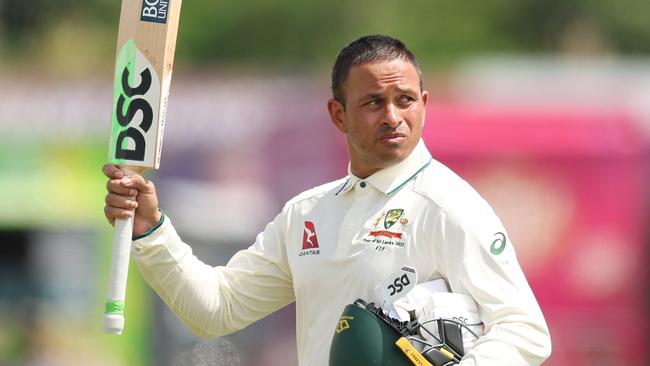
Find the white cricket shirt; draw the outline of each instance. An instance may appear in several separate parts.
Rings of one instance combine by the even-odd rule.
[[[204,337],[220,336],[236,331],[292,302],[296,301],[298,357],[301,366],[327,366],[331,340],[344,306],[359,298],[372,301],[375,286],[405,264],[417,268],[420,282],[442,277],[446,278],[453,292],[468,294],[476,300],[486,333],[465,356],[460,365],[539,365],[550,353],[550,337],[543,315],[517,261],[513,247],[502,224],[487,203],[462,179],[432,157],[421,140],[412,153],[400,163],[361,180],[350,172],[348,177],[309,190],[293,198],[257,238],[252,246],[237,253],[226,266],[214,267],[204,264],[192,254],[191,248],[180,240],[168,218],[151,234],[134,242],[133,253],[137,264],[146,280],[177,315],[195,334]]]

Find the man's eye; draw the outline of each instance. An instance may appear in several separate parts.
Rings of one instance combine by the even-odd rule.
[[[400,97],[400,103],[404,105],[406,105],[410,104],[415,101],[415,98],[414,98],[410,96],[405,95]]]
[[[367,102],[366,105],[373,106],[377,106],[381,104],[381,99],[377,98],[373,99],[372,99]]]

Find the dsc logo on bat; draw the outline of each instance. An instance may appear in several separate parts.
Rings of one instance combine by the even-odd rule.
[[[115,158],[120,159],[141,161],[145,161],[145,154],[146,142],[144,134],[148,132],[152,125],[154,115],[152,107],[147,100],[143,98],[151,88],[152,82],[151,72],[148,67],[140,73],[140,83],[136,86],[132,86],[128,83],[131,78],[130,70],[126,67],[122,71],[121,86],[122,92],[119,96],[116,105],[115,116],[120,126],[124,128],[117,136],[115,149]],[[137,128],[133,126],[129,126],[136,116],[137,112],[141,112],[142,118]],[[127,97],[130,100],[125,112],[125,103],[127,103]],[[129,150],[128,145],[132,146]]]
[[[169,6],[169,0],[143,0],[141,15],[141,21],[144,21],[167,24],[167,17]]]
[[[165,114],[161,113],[166,105],[166,97],[161,99],[161,85],[155,69],[145,56],[139,50],[133,40],[128,40],[120,50],[116,64],[113,118],[109,159],[110,163],[132,165],[157,168],[159,163],[161,143],[164,126]]]

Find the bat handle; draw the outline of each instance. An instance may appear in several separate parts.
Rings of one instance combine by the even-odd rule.
[[[112,334],[120,335],[124,327],[124,309],[126,289],[132,240],[133,220],[133,216],[127,219],[115,219],[115,227],[111,262],[109,274],[108,290],[103,323],[104,332]]]

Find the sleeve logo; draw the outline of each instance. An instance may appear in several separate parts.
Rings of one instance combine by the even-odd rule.
[[[500,255],[504,250],[506,246],[507,240],[505,234],[501,232],[498,232],[494,234],[495,239],[492,242],[490,246],[490,252],[494,255]]]

